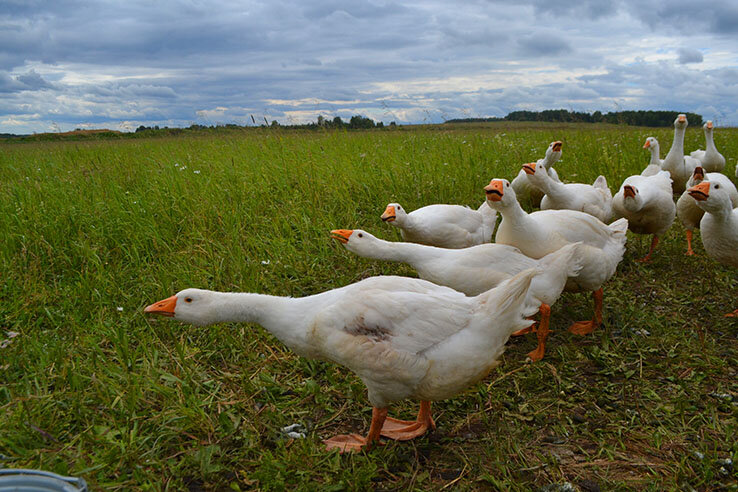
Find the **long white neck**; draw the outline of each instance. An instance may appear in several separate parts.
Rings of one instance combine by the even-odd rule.
[[[306,335],[305,322],[310,319],[308,309],[317,303],[306,303],[304,298],[282,297],[248,293],[234,293],[212,292],[213,298],[208,310],[209,316],[206,324],[226,322],[242,322],[257,323],[265,328],[291,349],[298,351],[306,346]],[[316,300],[319,295],[309,297]]]
[[[653,164],[658,165],[660,166],[661,162],[660,157],[660,150],[659,145],[658,143],[654,143],[650,145],[649,149],[651,153],[651,159],[649,164]]]
[[[517,200],[515,200],[503,207],[500,207],[498,211],[502,217],[502,221],[498,229],[498,234],[504,223],[505,225],[504,229],[515,230],[526,230],[531,220],[529,215],[521,206]]]
[[[683,128],[675,126],[675,130],[672,145],[665,159],[674,158],[678,157],[679,159],[683,159],[684,153],[683,149],[684,143],[684,136],[686,127]]]
[[[403,262],[415,266],[425,260],[429,260],[440,256],[445,250],[441,248],[414,243],[404,242],[393,242],[375,238],[370,244],[372,248],[364,248],[360,251],[353,251],[358,255],[364,257],[388,261]]]
[[[717,153],[717,150],[715,146],[713,138],[712,129],[705,128],[706,150],[706,152],[713,152]]]

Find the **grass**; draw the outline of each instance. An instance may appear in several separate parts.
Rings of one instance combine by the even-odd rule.
[[[377,489],[382,490],[528,490],[569,482],[583,490],[736,490],[736,472],[717,460],[738,457],[736,403],[738,392],[738,323],[721,315],[738,307],[736,272],[707,258],[697,238],[697,258],[686,258],[682,227],[676,223],[661,243],[652,264],[633,263],[646,253],[650,239],[629,234],[628,251],[616,275],[605,287],[605,329],[581,338],[564,331],[571,321],[592,315],[588,296],[566,294],[554,307],[547,356],[541,363],[524,364],[525,354],[535,346],[535,336],[512,340],[501,364],[485,381],[454,398],[434,405],[438,431],[412,442],[390,443],[366,453],[347,456],[324,453],[320,439],[341,432],[366,432],[371,414],[363,386],[354,375],[332,364],[298,358],[258,326],[225,324],[202,329],[142,316],[142,307],[188,286],[298,296],[312,294],[377,274],[414,274],[408,267],[357,258],[329,240],[329,229],[360,227],[386,239],[400,239],[396,230],[378,221],[386,203],[396,200],[409,210],[431,203],[461,203],[476,207],[485,198],[482,189],[492,177],[513,177],[522,163],[541,157],[550,140],[564,140],[563,158],[556,168],[565,180],[591,182],[604,173],[612,190],[647,164],[649,154],[640,148],[647,135],[655,135],[668,150],[672,130],[590,125],[529,125],[487,124],[400,131],[315,133],[260,131],[184,138],[15,144],[0,145],[0,341],[18,333],[0,352],[0,466],[40,468],[83,477],[97,490]],[[728,159],[729,176],[738,153],[738,129],[718,129],[715,144]],[[307,429],[306,439],[286,440],[279,428],[297,422]],[[684,148],[703,147],[702,133],[691,127]],[[392,413],[413,416],[417,403],[401,402]]]

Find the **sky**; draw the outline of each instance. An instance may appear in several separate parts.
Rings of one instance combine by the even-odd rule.
[[[0,133],[26,134],[97,127],[131,132],[140,125],[180,127],[195,124],[250,124],[276,120],[282,124],[313,122],[320,116],[349,118],[357,113],[385,123],[437,123],[453,118],[503,116],[514,110],[564,109],[588,112],[649,109],[697,112],[720,125],[738,126],[738,11],[737,1],[570,0],[382,1],[323,0],[215,1],[81,1],[0,0]]]

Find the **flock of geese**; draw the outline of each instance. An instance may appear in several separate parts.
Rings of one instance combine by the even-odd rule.
[[[486,376],[497,364],[509,337],[535,331],[539,346],[528,355],[533,362],[544,358],[551,308],[563,291],[593,292],[594,307],[593,319],[574,323],[568,330],[581,336],[590,333],[602,324],[603,284],[613,276],[625,250],[626,231],[653,235],[650,251],[642,261],[649,261],[661,237],[677,216],[687,229],[688,254],[692,255],[692,229],[699,227],[706,253],[723,264],[738,266],[738,190],[722,172],[726,161],[714,146],[711,121],[703,125],[708,148],[684,156],[683,142],[687,121],[684,114],[675,120],[674,142],[667,156],[660,161],[658,141],[650,136],[644,145],[653,155],[643,174],[627,177],[613,198],[603,175],[592,184],[563,183],[552,166],[561,156],[562,142],[552,142],[541,160],[524,165],[515,180],[492,179],[485,189],[486,199],[477,210],[457,205],[430,205],[409,213],[397,203],[388,204],[381,220],[399,228],[404,242],[384,241],[360,229],[336,229],[330,233],[350,251],[363,257],[406,263],[416,269],[420,278],[378,276],[308,297],[296,298],[190,289],[148,306],[144,311],[197,325],[225,322],[248,322],[260,324],[299,355],[333,361],[352,370],[365,383],[373,410],[368,435],[338,435],[324,441],[328,450],[355,451],[378,443],[381,437],[409,441],[435,427],[429,402],[449,398]],[[417,419],[405,422],[387,416],[389,404],[409,397],[421,401]],[[498,213],[502,217],[492,244]],[[539,311],[540,322],[531,319]],[[673,194],[680,194],[675,206]],[[738,316],[737,310],[725,316]]]

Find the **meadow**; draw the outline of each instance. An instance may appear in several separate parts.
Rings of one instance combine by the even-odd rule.
[[[366,433],[371,413],[363,385],[352,373],[334,364],[297,357],[258,325],[228,324],[200,328],[143,316],[143,307],[189,287],[303,297],[378,274],[415,275],[409,267],[359,258],[328,237],[332,228],[362,228],[384,239],[399,240],[399,232],[378,220],[387,203],[395,200],[409,210],[433,203],[457,203],[477,207],[484,199],[483,187],[494,177],[512,178],[524,163],[540,158],[551,140],[563,140],[563,159],[555,166],[563,180],[591,182],[602,173],[614,194],[625,177],[639,173],[650,157],[641,145],[649,134],[659,139],[664,157],[674,130],[602,125],[520,124],[503,123],[410,128],[361,132],[296,132],[266,129],[169,138],[0,144],[0,343],[0,441],[0,467],[40,468],[85,478],[94,490],[560,490],[567,481],[577,490],[736,490],[736,469],[722,459],[738,460],[738,320],[722,316],[738,307],[738,273],[706,257],[697,233],[694,257],[685,257],[684,231],[677,220],[648,265],[633,262],[646,254],[650,238],[629,234],[627,251],[615,277],[604,288],[605,328],[580,338],[565,331],[570,322],[592,316],[591,296],[567,293],[554,305],[546,358],[532,365],[524,357],[536,344],[535,335],[511,340],[502,362],[484,381],[452,399],[434,404],[437,431],[410,442],[393,442],[353,456],[324,452],[321,439],[342,432]],[[738,154],[738,129],[716,128],[714,141],[728,161],[726,174],[732,176]],[[688,128],[684,149],[705,148],[701,128]],[[306,438],[290,440],[280,429],[295,422],[304,426]],[[395,416],[413,417],[418,403],[407,401],[390,409]]]

